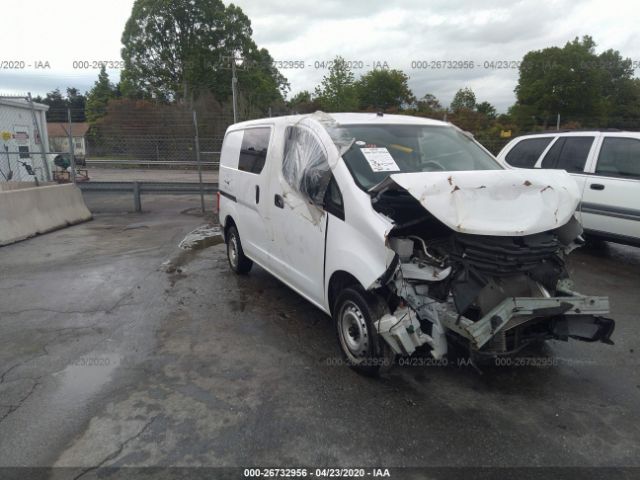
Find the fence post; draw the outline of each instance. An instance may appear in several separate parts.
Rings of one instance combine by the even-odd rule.
[[[74,148],[72,134],[72,125],[71,112],[70,108],[67,109],[69,129],[68,133],[69,151],[70,157],[71,179],[74,185],[76,183],[76,168],[74,152]]]
[[[195,140],[196,158],[198,174],[200,189],[201,209],[203,214],[205,213],[204,194],[203,184],[202,177],[202,172],[200,155],[199,136],[197,118],[197,114],[194,108],[193,113],[193,118],[195,133]]]
[[[136,181],[133,184],[134,206],[135,212],[139,212],[138,213],[142,211],[141,202],[140,186],[140,182]]]

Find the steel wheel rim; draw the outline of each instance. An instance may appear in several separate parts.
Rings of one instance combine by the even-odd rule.
[[[358,306],[353,301],[349,301],[344,304],[341,310],[339,318],[339,327],[340,337],[344,348],[349,357],[356,359],[362,358],[367,353],[369,342],[366,321],[362,312]]]
[[[229,241],[228,252],[229,261],[234,268],[237,267],[238,261],[238,244],[237,239],[235,234],[232,234]]]

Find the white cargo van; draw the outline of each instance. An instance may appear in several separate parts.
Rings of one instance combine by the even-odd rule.
[[[219,182],[219,213],[231,268],[239,274],[247,273],[255,262],[334,318],[340,347],[348,364],[362,373],[375,374],[395,357],[427,349],[437,359],[447,355],[449,340],[458,340],[476,356],[510,355],[533,341],[572,338],[609,343],[615,322],[602,316],[608,312],[608,298],[576,294],[564,268],[564,256],[580,242],[581,226],[573,216],[580,197],[576,185],[565,171],[505,170],[486,150],[465,133],[450,124],[422,118],[376,114],[315,114],[254,120],[233,125],[226,132],[221,154]]]

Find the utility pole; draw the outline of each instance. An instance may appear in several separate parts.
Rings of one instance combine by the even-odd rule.
[[[51,175],[48,163],[44,144],[43,137],[37,117],[35,113],[35,108],[33,102],[32,97],[30,92],[28,92],[27,99],[29,103],[33,122],[38,137],[40,141],[41,158],[42,158],[44,172],[44,181],[51,181]]]
[[[558,112],[557,117],[557,121],[556,130],[559,131],[560,123],[560,115]]]
[[[233,111],[234,123],[237,123],[237,95],[236,90],[237,86],[236,67],[236,60],[235,55],[232,58],[232,93]]]
[[[71,171],[70,174],[71,180],[73,184],[76,184],[76,167],[74,153],[74,148],[72,136],[72,129],[71,112],[70,108],[67,109],[68,117],[68,140],[69,144],[70,164]]]
[[[230,56],[220,56],[221,64],[223,69],[231,69],[232,75],[231,83],[232,93],[233,115],[233,119],[234,123],[238,123],[238,112],[237,99],[238,95],[237,88],[238,81],[237,76],[237,68],[244,68],[244,57],[236,57],[234,51],[234,54]],[[240,61],[242,65],[238,66],[237,62]],[[231,63],[230,68],[228,65],[229,60]]]
[[[201,208],[203,215],[205,212],[204,195],[202,175],[201,162],[200,153],[199,138],[199,134],[197,118],[197,114],[194,108],[193,113],[193,120],[195,132],[195,138],[196,158],[198,173],[200,189]]]

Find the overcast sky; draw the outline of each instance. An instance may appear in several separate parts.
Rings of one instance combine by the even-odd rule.
[[[594,37],[598,51],[614,48],[634,60],[640,60],[639,8],[637,1],[543,0],[502,2],[491,0],[480,2],[468,0],[408,0],[386,1],[364,0],[310,2],[306,0],[236,0],[252,21],[254,39],[259,46],[267,48],[276,60],[303,60],[306,68],[280,70],[291,82],[292,94],[304,89],[312,90],[326,72],[315,63],[333,59],[338,54],[353,62],[362,62],[365,68],[353,70],[357,77],[377,62],[385,62],[391,68],[401,69],[410,76],[410,87],[419,98],[426,93],[434,94],[447,106],[458,89],[467,86],[475,91],[478,101],[489,101],[503,112],[515,101],[513,90],[517,81],[517,69],[495,70],[484,68],[485,62],[501,60],[519,61],[526,52],[551,46],[562,46],[574,37],[588,34]],[[107,2],[95,0],[23,0],[5,5],[0,39],[3,46],[0,61],[24,61],[27,66],[24,70],[0,70],[0,94],[43,94],[57,87],[63,90],[68,86],[74,86],[84,92],[92,86],[99,71],[73,69],[73,61],[119,60],[123,27],[131,11],[133,0],[111,0]],[[428,69],[412,68],[412,61],[474,61],[474,69]],[[49,62],[51,69],[36,69],[37,62]],[[112,81],[118,81],[119,71],[109,70]]]

